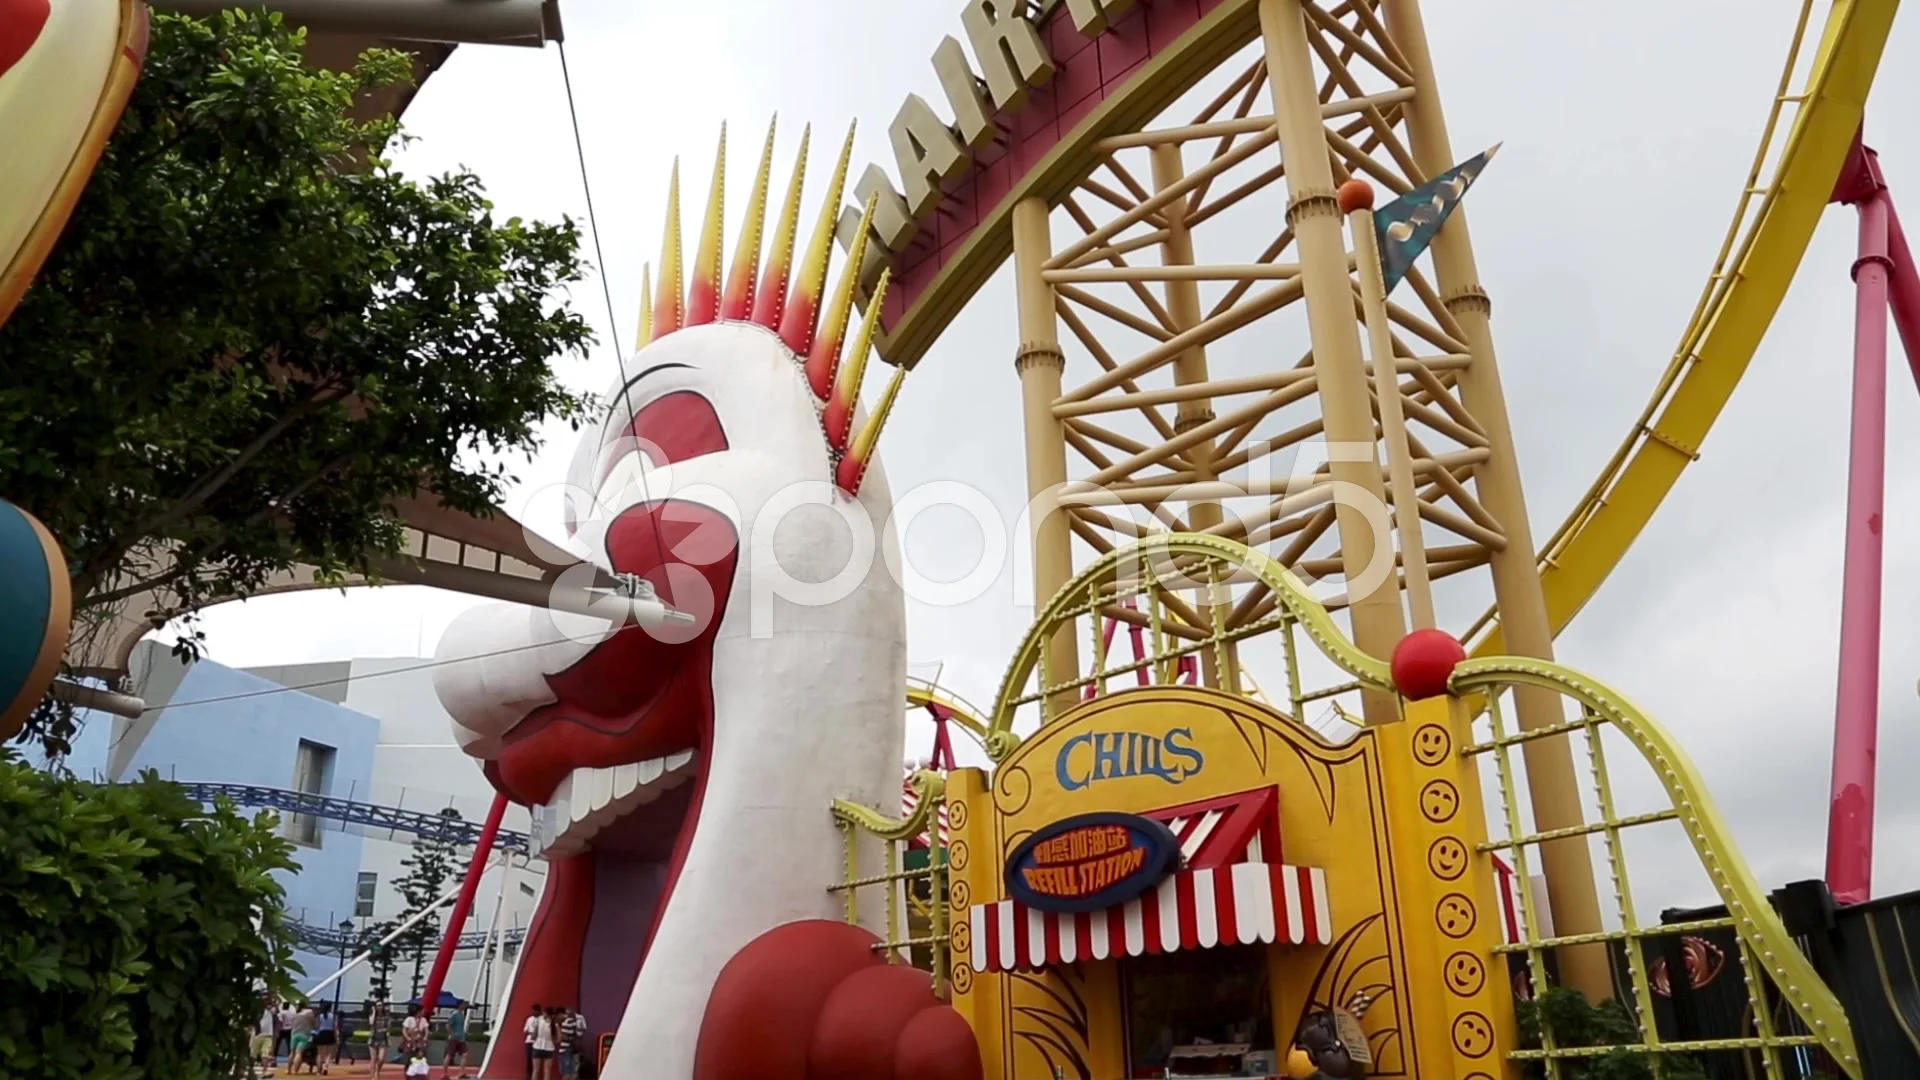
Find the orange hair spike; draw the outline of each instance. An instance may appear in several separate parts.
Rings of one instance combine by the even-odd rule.
[[[722,297],[719,317],[724,321],[746,320],[752,311],[760,254],[762,246],[777,121],[777,116],[770,124],[759,168],[740,237]]]
[[[796,355],[804,357],[810,354],[816,332],[837,223],[852,151],[855,126],[850,125],[829,189],[796,280],[782,312],[778,330],[781,337]]]
[[[834,387],[836,371],[841,365],[841,352],[854,301],[854,293],[865,252],[868,235],[877,204],[877,194],[868,199],[851,247],[849,261],[843,264],[832,301],[827,310],[825,324],[813,342],[806,361],[806,373],[815,398],[825,402]]]
[[[872,458],[881,431],[895,402],[906,373],[905,368],[897,368],[874,411],[867,419],[846,455],[837,464],[835,474],[836,485],[851,495],[857,495]]]
[[[651,285],[650,264],[643,264],[640,303],[639,326],[635,349],[642,348],[651,341],[653,318],[653,305]]]
[[[810,130],[810,126],[804,129],[797,160],[788,191],[755,296],[750,321],[773,330],[780,325],[790,280],[792,256],[797,229],[797,221],[806,167]]]
[[[684,326],[712,323],[719,315],[724,225],[723,220],[725,178],[726,128],[723,121],[711,181],[706,217],[694,262]]]
[[[823,416],[823,425],[831,448],[837,452],[847,450],[852,418],[858,401],[859,390],[864,378],[886,291],[890,283],[890,268],[883,270],[873,296],[869,302],[856,338],[845,360],[841,363],[827,400]]]
[[[653,340],[683,328],[685,312],[682,287],[682,253],[679,206],[679,163],[676,157],[670,181],[668,219],[662,250],[662,270],[654,307],[655,331]]]

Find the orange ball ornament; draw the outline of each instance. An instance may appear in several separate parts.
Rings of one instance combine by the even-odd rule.
[[[1390,672],[1395,687],[1405,699],[1416,701],[1440,696],[1448,693],[1448,684],[1455,667],[1467,658],[1466,650],[1456,638],[1442,630],[1430,628],[1415,630],[1404,637],[1395,647],[1390,662]]]
[[[1293,1046],[1287,1053],[1285,1065],[1287,1076],[1295,1080],[1310,1080],[1318,1071],[1307,1052],[1298,1046]]]
[[[1337,190],[1337,202],[1342,213],[1350,214],[1358,210],[1371,210],[1374,204],[1374,190],[1368,182],[1362,179],[1354,178],[1343,183]]]

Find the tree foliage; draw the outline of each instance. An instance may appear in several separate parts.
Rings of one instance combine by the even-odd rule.
[[[400,864],[407,872],[392,883],[404,899],[408,915],[436,902],[454,876],[464,865],[461,847],[440,835],[423,835],[416,838],[409,853]],[[413,967],[409,999],[421,993],[424,973],[423,966],[429,949],[438,946],[442,935],[439,910],[453,905],[450,900],[437,904],[435,911],[400,935],[393,944],[394,951],[412,956]],[[445,807],[438,814],[451,826],[464,820],[454,807]]]
[[[1663,1054],[1657,1072],[1650,1054],[1623,1048],[1641,1043],[1642,1037],[1633,1017],[1619,1001],[1610,999],[1595,1007],[1578,991],[1568,987],[1552,987],[1534,999],[1515,1002],[1524,1047],[1537,1050],[1542,1044],[1542,1031],[1550,1031],[1558,1048],[1619,1046],[1601,1055],[1563,1061],[1559,1067],[1565,1080],[1707,1080],[1708,1073],[1693,1057],[1683,1054]],[[1546,1074],[1544,1063],[1528,1062],[1526,1075],[1544,1080]]]
[[[0,946],[0,1075],[50,1080],[134,1080],[151,1076],[195,1080],[244,1074],[247,1026],[259,1016],[263,988],[291,994],[292,938],[284,920],[282,889],[271,872],[292,869],[291,850],[270,814],[247,820],[226,803],[207,811],[150,772],[134,784],[98,785],[40,771],[0,753]]]
[[[393,503],[428,490],[459,511],[490,513],[511,478],[500,459],[534,449],[541,420],[577,417],[586,402],[558,384],[550,362],[587,346],[587,324],[560,305],[565,288],[582,277],[575,226],[495,219],[477,178],[464,171],[417,181],[395,171],[383,154],[399,138],[393,120],[355,118],[356,99],[412,77],[407,53],[370,50],[351,72],[317,71],[304,65],[305,38],[274,15],[229,13],[212,20],[156,16],[144,75],[59,244],[0,336],[0,492],[47,523],[70,563],[82,625],[112,605],[154,594],[151,609],[131,613],[161,621],[220,599],[246,596],[295,565],[315,566],[325,580],[372,570],[403,543]]]

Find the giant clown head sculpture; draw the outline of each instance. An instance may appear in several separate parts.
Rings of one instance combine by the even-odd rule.
[[[685,1080],[709,991],[724,964],[750,941],[777,925],[843,915],[831,885],[844,872],[844,847],[828,810],[836,797],[889,808],[899,803],[904,667],[904,596],[887,567],[889,497],[872,448],[899,377],[870,417],[856,403],[885,277],[847,349],[860,244],[829,298],[824,290],[852,136],[838,162],[818,225],[797,265],[792,261],[806,146],[760,268],[773,136],[770,132],[736,256],[722,279],[722,170],[718,166],[688,289],[681,288],[677,166],[659,292],[643,316],[642,346],[626,362],[598,423],[588,428],[570,479],[569,530],[600,574],[624,578],[691,619],[652,626],[503,604],[472,610],[444,635],[436,684],[461,743],[500,791],[533,810],[536,845],[548,863],[547,884],[512,983],[506,1015],[517,1024],[532,1002],[578,1005],[597,1031],[617,1033],[607,1075]],[[488,1063],[486,1076],[517,1075],[523,1066],[517,1044]]]

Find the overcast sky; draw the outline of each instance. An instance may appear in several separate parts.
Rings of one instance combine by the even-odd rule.
[[[1505,149],[1469,201],[1482,278],[1495,303],[1495,326],[1536,536],[1549,536],[1628,430],[1691,312],[1747,169],[1799,5],[1791,0],[1635,1],[1597,7],[1471,0],[1430,6],[1430,31],[1454,144],[1463,153],[1504,139]],[[1777,321],[1698,461],[1606,586],[1559,641],[1559,657],[1624,689],[1678,734],[1706,776],[1763,883],[1820,875],[1836,650],[1852,310],[1853,214],[1830,210]],[[702,191],[719,122],[732,121],[737,192],[772,112],[780,112],[788,153],[794,126],[811,120],[831,140],[858,119],[857,162],[886,159],[884,126],[907,91],[943,102],[928,59],[941,34],[960,34],[957,0],[704,0],[567,0],[571,66],[620,336],[630,346],[642,262],[655,257],[670,161],[685,156],[689,191]],[[405,119],[417,141],[399,159],[420,175],[465,165],[482,176],[502,215],[585,217],[557,50],[462,48],[426,86]],[[940,478],[966,482],[1012,516],[1024,500],[1011,292],[1003,272],[979,296],[910,377],[882,450],[896,492]],[[1911,601],[1920,543],[1920,397],[1896,352],[1891,381],[1878,891],[1920,888],[1920,791],[1905,775],[1920,755],[1920,610]],[[280,597],[212,610],[205,618],[213,659],[235,666],[366,656],[430,655],[448,619],[473,601],[417,589]],[[987,701],[1032,613],[1015,605],[1028,586],[1005,577],[984,599],[958,609],[911,611],[911,659],[976,701]],[[981,548],[978,534],[957,511],[924,514],[906,539],[911,558],[933,576],[959,576]],[[1894,184],[1920,194],[1920,136],[1869,121],[1868,134]],[[1676,880],[1637,883],[1659,903],[1707,901],[1670,842],[1649,863]],[[1920,72],[1896,62],[1882,66],[1873,113],[1885,121],[1916,103]],[[510,510],[560,476],[572,446],[563,429],[522,476]],[[610,346],[562,370],[568,383],[598,393],[615,370]],[[574,305],[608,337],[597,280],[576,292]],[[1914,55],[1920,25],[1897,26],[1888,56]],[[534,526],[554,532],[552,505],[527,511]]]

